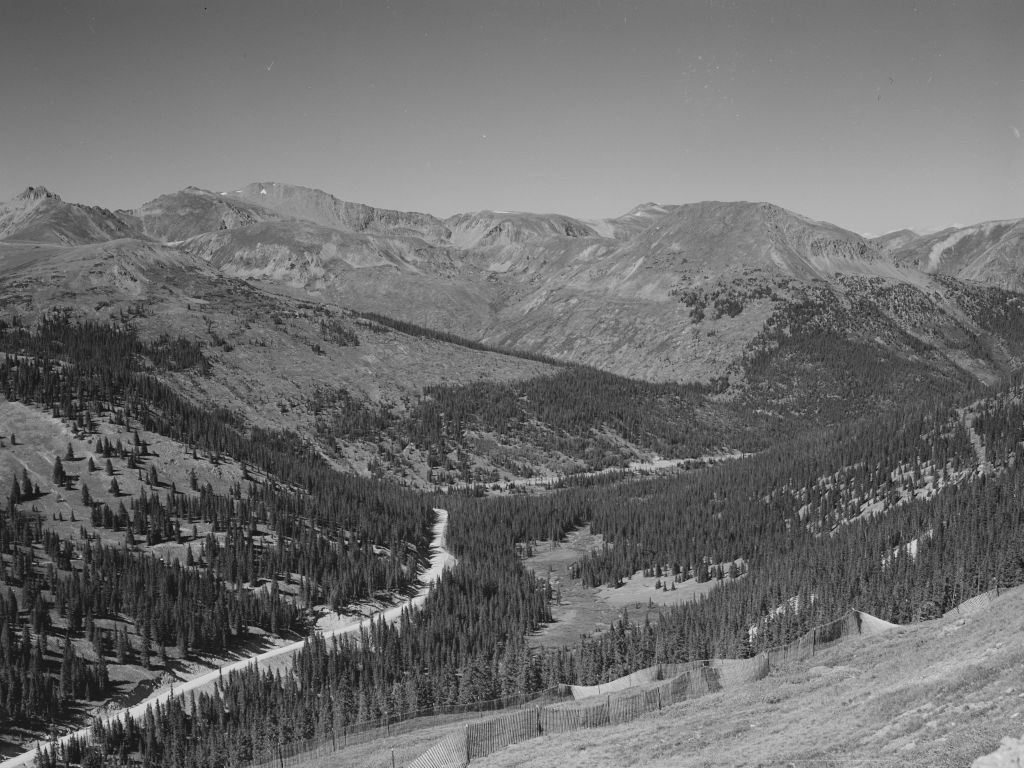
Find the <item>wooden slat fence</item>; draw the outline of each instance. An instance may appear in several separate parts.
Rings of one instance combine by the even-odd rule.
[[[462,768],[468,764],[467,749],[467,734],[465,730],[461,729],[441,740],[422,755],[409,764],[406,768]]]
[[[512,712],[484,722],[469,724],[465,730],[467,760],[479,758],[518,742],[536,737],[539,731],[538,720],[539,709]]]
[[[944,617],[955,615],[970,615],[978,612],[986,608],[991,600],[998,596],[1000,589],[994,589],[978,595],[965,601],[944,614]]]
[[[675,703],[750,684],[767,676],[773,665],[806,659],[852,635],[861,634],[862,613],[851,611],[839,619],[815,627],[790,644],[744,659],[717,659],[679,664],[664,664],[637,671],[618,680],[592,686],[571,686],[574,701],[537,707],[535,717],[528,711],[506,716],[467,727],[466,763],[514,743],[536,737],[627,722]],[[417,762],[409,767],[421,768]]]
[[[415,719],[357,727],[340,737],[349,745],[415,729],[432,726],[475,711],[481,714],[503,708],[508,713],[473,723],[440,741],[406,768],[458,768],[512,744],[539,736],[627,722],[669,705],[749,684],[767,676],[772,668],[788,663],[803,661],[853,635],[877,633],[893,626],[861,612],[851,611],[838,619],[819,625],[787,645],[774,648],[747,659],[718,659],[684,663],[655,665],[610,682],[589,686],[560,686],[545,692],[443,709],[444,713],[415,715]],[[325,741],[323,737],[293,744],[280,757],[263,754],[262,766],[257,761],[249,768],[292,768],[341,747],[336,738]],[[945,615],[974,613],[984,608],[999,592],[994,590],[970,599]],[[571,694],[573,701],[541,704]]]

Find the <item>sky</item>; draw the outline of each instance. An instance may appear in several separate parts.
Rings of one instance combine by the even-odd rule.
[[[732,2],[591,0],[290,2],[0,0],[0,201],[41,184],[70,201],[126,209],[189,185],[222,192],[255,181],[279,181],[322,189],[342,199],[442,216],[483,209],[556,212],[584,218],[614,217],[644,202],[683,203],[705,200],[763,200],[866,234],[908,227],[920,231],[1024,215],[1024,9],[1021,0],[954,2],[794,0]]]

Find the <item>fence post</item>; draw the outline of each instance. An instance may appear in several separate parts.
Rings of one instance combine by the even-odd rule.
[[[536,705],[536,720],[537,730],[538,736],[542,735],[541,712],[541,707],[538,705]]]
[[[658,702],[658,706],[659,712],[662,708],[661,693],[661,688],[660,686],[655,690],[657,690]]]
[[[470,761],[470,752],[469,731],[469,727],[467,724],[465,727],[466,759],[467,765]]]

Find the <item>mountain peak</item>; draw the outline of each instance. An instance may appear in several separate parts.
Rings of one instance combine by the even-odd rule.
[[[25,190],[16,197],[17,200],[32,201],[44,199],[51,199],[60,202],[61,198],[55,193],[50,192],[45,186],[28,186]]]
[[[53,243],[67,245],[105,242],[111,240],[134,236],[138,234],[132,225],[111,212],[101,208],[66,202],[61,197],[42,186],[29,186],[24,191],[8,202],[0,205],[0,239],[27,242]]]
[[[653,202],[646,202],[636,206],[626,213],[625,216],[649,216],[666,213],[667,209],[666,206]]]

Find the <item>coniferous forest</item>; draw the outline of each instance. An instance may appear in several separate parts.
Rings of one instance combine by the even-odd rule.
[[[55,535],[32,505],[45,491],[24,477],[0,478],[5,491],[0,524],[0,714],[5,724],[59,721],[79,702],[101,700],[110,692],[109,665],[136,662],[147,667],[174,657],[236,649],[252,632],[305,634],[311,605],[342,606],[383,593],[407,594],[426,559],[435,506],[449,510],[448,547],[457,560],[419,608],[405,610],[397,623],[329,642],[313,635],[288,669],[232,672],[210,693],[174,699],[137,720],[95,729],[92,742],[39,753],[41,765],[115,763],[175,767],[241,765],[266,747],[336,732],[350,724],[546,689],[554,684],[603,682],[655,663],[748,656],[785,642],[853,607],[897,623],[933,618],[976,593],[1024,582],[1024,432],[1020,388],[1010,385],[981,399],[973,386],[943,391],[922,384],[910,405],[836,423],[812,419],[782,442],[766,438],[752,456],[669,476],[582,479],[555,492],[490,496],[480,487],[444,494],[424,494],[339,472],[294,433],[253,429],[234,414],[195,403],[161,380],[162,372],[188,370],[201,377],[209,364],[200,345],[168,337],[143,342],[128,323],[104,326],[55,312],[34,325],[0,324],[0,393],[90,433],[100,419],[124,428],[125,441],[96,440],[100,466],[76,475],[77,457],[54,456],[52,486],[74,495],[88,527],[72,540]],[[678,410],[689,420],[707,393],[695,388],[643,385],[571,367],[554,377],[503,389],[499,384],[432,390],[405,424],[411,440],[429,444],[460,435],[468,422],[519,430],[530,420],[552,425],[568,440],[603,417],[629,434],[653,436],[671,454],[674,439],[699,451],[715,447],[670,429],[668,413]],[[604,545],[573,565],[573,576],[588,586],[616,586],[638,570],[675,580],[720,581],[704,598],[661,611],[658,621],[631,622],[627,614],[609,630],[565,647],[531,648],[527,637],[551,620],[552,584],[524,568],[520,544],[557,539],[587,523]],[[114,506],[90,498],[86,481],[131,469],[142,476],[155,471],[138,430],[172,438],[210,462],[226,456],[244,465],[248,479],[222,494],[205,484],[178,491],[150,477],[144,491]],[[780,335],[783,360],[827,350],[831,340]],[[194,542],[186,562],[161,560],[148,549],[165,542]],[[123,535],[119,547],[104,542],[95,533]],[[750,370],[761,371],[769,363],[755,354]],[[567,392],[589,393],[574,406]]]

